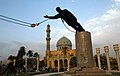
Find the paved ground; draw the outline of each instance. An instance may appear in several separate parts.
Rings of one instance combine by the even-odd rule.
[[[63,74],[65,72],[57,72],[55,73],[48,73],[44,74],[34,75],[32,76],[59,76],[59,74]]]
[[[44,74],[32,75],[35,76],[72,76],[69,74],[64,74],[64,72],[57,72],[55,73],[48,73]],[[109,71],[112,72],[113,75],[111,76],[120,76],[120,71]]]

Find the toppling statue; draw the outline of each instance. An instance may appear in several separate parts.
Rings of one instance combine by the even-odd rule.
[[[56,10],[58,13],[57,15],[53,16],[49,16],[47,15],[43,17],[51,19],[56,19],[60,18],[66,22],[66,23],[77,31],[82,32],[80,31],[85,31],[82,26],[78,23],[76,17],[70,12],[66,9],[63,10],[62,11],[60,7],[57,7]]]

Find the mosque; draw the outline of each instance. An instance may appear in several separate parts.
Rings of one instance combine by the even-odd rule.
[[[57,50],[50,50],[50,39],[51,41],[50,35],[51,29],[50,31],[50,26],[48,23],[46,33],[47,33],[46,40],[46,54],[45,61],[47,62],[45,62],[47,65],[47,67],[58,68],[58,70],[61,68],[67,68],[69,71],[69,69],[71,66],[70,65],[70,61],[71,57],[76,56],[76,49],[72,49],[72,43],[68,38],[64,36],[58,40],[56,44]]]

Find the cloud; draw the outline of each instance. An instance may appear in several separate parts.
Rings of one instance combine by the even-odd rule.
[[[0,52],[1,50],[0,56],[4,57],[5,59],[6,55],[10,54],[9,53],[7,50],[9,50],[9,47],[10,49],[12,45],[8,43],[2,42],[0,42]]]
[[[116,7],[120,8],[120,0],[114,0],[115,4],[114,6],[118,6]]]
[[[72,2],[75,2],[75,0],[72,0]]]
[[[0,42],[0,48],[2,52],[0,53],[0,57],[1,56],[5,58],[11,56],[9,55],[17,56],[18,51],[22,45],[23,46],[26,48],[26,52],[29,50],[34,50],[35,53],[37,51],[40,55],[41,59],[42,57],[42,60],[45,55],[45,43],[33,42],[21,42],[17,41],[13,41],[11,42],[6,42],[8,43],[2,42]]]
[[[111,53],[113,53],[113,50],[112,45],[116,43],[120,44],[120,38],[119,40],[120,34],[120,29],[119,31],[120,25],[120,20],[119,22],[120,18],[120,9],[116,7],[112,8],[106,11],[106,13],[99,17],[95,18],[93,18],[87,21],[83,24],[87,30],[91,31],[92,35],[93,42],[94,48],[93,46],[94,50],[94,54],[95,52],[95,48],[98,47],[102,47],[103,49],[104,45],[112,46],[110,47],[111,49]]]
[[[120,3],[120,0],[115,0],[115,3]]]

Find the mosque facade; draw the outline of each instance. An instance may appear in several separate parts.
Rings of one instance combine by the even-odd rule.
[[[58,68],[58,70],[61,68],[65,68],[69,69],[71,67],[70,64],[70,59],[74,56],[76,56],[76,50],[74,49],[72,49],[72,43],[68,38],[64,36],[58,40],[56,44],[57,50],[50,50],[50,39],[51,41],[50,35],[51,29],[50,31],[50,26],[48,23],[46,33],[47,33],[46,42],[46,58],[45,56],[47,67]]]

